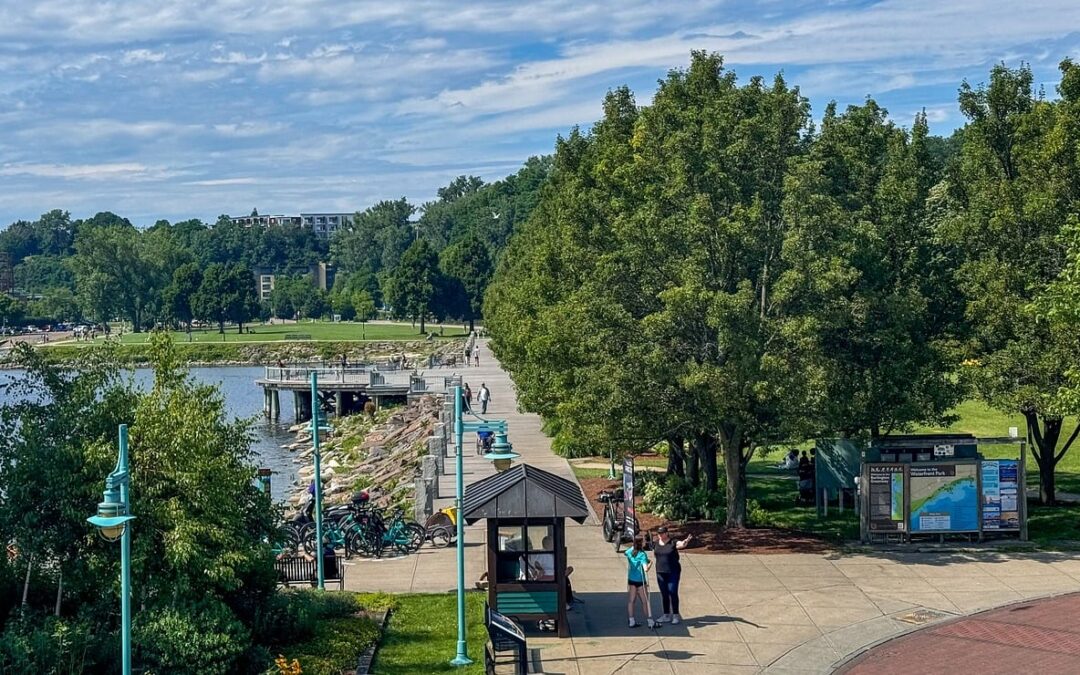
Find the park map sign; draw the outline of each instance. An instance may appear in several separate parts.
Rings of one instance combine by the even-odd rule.
[[[999,531],[1020,529],[1020,520],[1018,486],[1019,474],[1019,462],[1015,460],[989,460],[981,462],[982,496],[982,530],[995,530]]]
[[[959,463],[955,464],[909,465],[910,515],[910,529],[911,533],[930,532],[979,532],[980,519],[977,468],[977,463]]]
[[[905,481],[903,464],[876,464],[869,467],[869,527],[872,532],[905,532]]]

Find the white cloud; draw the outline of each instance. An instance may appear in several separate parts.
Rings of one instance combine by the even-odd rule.
[[[125,64],[150,63],[158,63],[164,60],[166,56],[164,52],[157,52],[146,49],[135,49],[126,51],[121,58],[121,62]]]
[[[127,179],[151,177],[162,178],[168,173],[159,168],[152,168],[140,163],[106,163],[104,164],[37,164],[3,165],[0,169],[0,175],[9,176],[32,176],[49,178],[96,180],[105,180],[121,178]]]

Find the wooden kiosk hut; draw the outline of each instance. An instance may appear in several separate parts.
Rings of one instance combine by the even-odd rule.
[[[521,621],[554,620],[560,637],[569,636],[566,620],[567,593],[565,531],[565,518],[581,523],[590,515],[583,494],[576,483],[526,464],[520,464],[467,486],[464,494],[462,512],[467,524],[486,518],[488,604],[497,611]]]

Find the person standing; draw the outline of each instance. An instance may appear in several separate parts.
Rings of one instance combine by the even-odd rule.
[[[467,342],[464,351],[464,359],[465,363],[464,364],[467,368],[470,364],[471,350]]]
[[[486,414],[489,402],[491,397],[490,390],[487,388],[485,383],[482,383],[481,387],[478,393],[478,399],[481,405],[481,414]]]
[[[647,575],[651,565],[643,546],[643,540],[640,535],[634,538],[633,546],[624,552],[628,562],[627,577],[627,601],[628,625],[632,628],[638,626],[635,616],[635,606],[636,600],[640,599],[646,614],[648,627],[652,628],[656,625],[652,618],[647,585]]]
[[[479,347],[477,344],[473,349],[474,366],[479,367],[479,360],[480,356],[479,351]]]
[[[465,383],[464,387],[463,394],[465,405],[467,410],[471,410],[471,406],[473,394],[472,390],[470,388],[468,383]]]
[[[679,551],[685,548],[693,536],[689,534],[685,539],[677,541],[669,537],[667,526],[662,526],[657,529],[658,537],[658,543],[654,544],[653,550],[655,558],[657,581],[662,599],[663,613],[657,622],[662,623],[670,621],[674,625],[680,624],[681,620],[679,601],[679,585],[681,573],[681,567]]]

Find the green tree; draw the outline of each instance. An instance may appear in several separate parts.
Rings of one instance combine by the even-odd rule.
[[[173,272],[171,282],[164,292],[164,301],[170,316],[177,321],[187,324],[187,328],[190,332],[195,315],[194,301],[202,282],[202,274],[199,264],[191,262],[181,265]]]
[[[804,151],[809,119],[807,102],[779,76],[768,86],[759,77],[740,87],[718,56],[695,52],[688,71],[672,71],[661,84],[650,107],[638,108],[628,90],[615,90],[604,103],[605,116],[586,137],[576,132],[557,146],[552,178],[523,233],[516,235],[497,272],[485,308],[500,359],[510,367],[525,404],[558,420],[560,436],[582,436],[628,447],[648,447],[675,434],[691,439],[708,488],[716,488],[716,450],[722,450],[727,481],[727,525],[737,528],[746,525],[746,466],[756,445],[805,433],[817,419],[823,378],[813,321],[800,311],[782,253],[792,233],[781,212],[788,165]]]
[[[75,290],[75,279],[70,266],[70,259],[56,255],[35,255],[24,258],[13,270],[16,287],[29,294],[39,294],[44,292],[48,289],[61,288],[71,290]]]
[[[471,234],[444,249],[440,257],[440,265],[443,272],[461,283],[465,296],[465,318],[469,320],[470,331],[474,328],[475,319],[482,315],[483,296],[493,272],[493,265],[488,249],[477,236]]]
[[[388,278],[387,287],[383,290],[384,295],[397,311],[411,317],[415,321],[419,321],[421,334],[426,332],[426,318],[433,311],[432,303],[435,297],[440,276],[437,255],[433,247],[425,239],[418,239],[406,250],[399,264]]]
[[[962,398],[963,390],[954,376],[958,365],[955,346],[962,307],[955,302],[947,256],[925,212],[930,190],[937,178],[925,146],[928,130],[925,115],[918,115],[910,135],[887,120],[887,112],[870,99],[863,106],[851,106],[841,116],[830,103],[808,154],[793,163],[785,185],[784,216],[792,231],[783,253],[805,312],[819,321],[821,349],[828,366],[826,411],[821,432],[877,436],[907,429],[915,423],[949,425],[948,413]]]
[[[416,209],[404,197],[395,201],[381,201],[364,211],[356,214],[351,230],[338,232],[331,243],[331,255],[334,262],[346,272],[373,274],[394,268],[398,264],[413,237],[410,219]]]
[[[236,263],[224,265],[216,262],[205,269],[198,291],[193,296],[192,305],[196,315],[201,318],[218,324],[220,333],[224,333],[224,325],[227,320],[237,324],[238,333],[243,331],[243,324],[257,313],[257,300],[255,296],[254,275],[246,268]]]
[[[1040,496],[1044,504],[1055,504],[1055,468],[1074,443],[1077,434],[1063,440],[1061,433],[1065,417],[1076,414],[1067,367],[1080,361],[1080,349],[1073,330],[1062,330],[1060,322],[1040,320],[1040,308],[1065,270],[1068,247],[1067,226],[1080,212],[1080,95],[1078,67],[1066,60],[1061,65],[1060,101],[1046,101],[1034,93],[1031,69],[995,66],[987,86],[973,87],[965,83],[960,90],[960,108],[969,121],[963,132],[963,147],[948,183],[948,211],[942,219],[941,233],[964,257],[955,279],[967,299],[966,318],[971,323],[971,367],[964,370],[982,397],[996,409],[1024,414],[1040,476]]]

